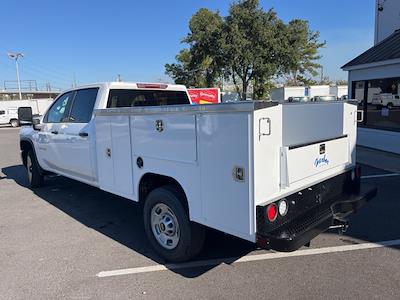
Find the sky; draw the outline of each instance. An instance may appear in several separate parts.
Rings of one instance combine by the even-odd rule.
[[[214,11],[219,10],[222,16],[227,15],[231,1],[225,0],[157,0],[136,1],[132,0],[95,1],[91,0],[37,0],[33,1],[27,0],[12,1],[0,0],[1,13],[0,56],[0,90],[5,80],[15,80],[15,64],[7,56],[8,51],[23,52],[24,56],[19,62],[21,80],[36,80],[39,88],[43,88],[48,81],[53,88],[69,88],[75,80],[79,84],[115,80],[120,73],[122,80],[144,82],[171,81],[164,73],[164,65],[175,61],[175,56],[185,45],[181,43],[182,39],[188,32],[188,21],[197,10],[204,7]],[[324,67],[324,74],[335,80],[347,78],[347,74],[340,67],[373,45],[374,25],[374,0],[261,0],[260,3],[264,9],[274,8],[280,18],[287,22],[295,18],[309,20],[311,30],[320,31],[321,41],[326,41],[326,47],[321,50],[322,58],[320,62]]]

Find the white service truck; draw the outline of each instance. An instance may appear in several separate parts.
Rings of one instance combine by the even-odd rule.
[[[191,105],[186,87],[177,85],[115,82],[91,85],[73,89],[60,94],[39,123],[20,129],[20,145],[23,163],[26,167],[30,185],[34,187],[42,186],[45,174],[55,173],[83,182],[109,192],[143,204],[144,227],[151,244],[160,255],[170,261],[185,261],[198,254],[203,244],[206,226],[255,243],[264,248],[286,251],[296,250],[332,225],[347,226],[345,218],[376,194],[376,189],[360,186],[360,170],[356,165],[357,105],[345,102],[285,103],[251,101],[205,105]],[[20,114],[24,121],[30,120],[29,110],[21,109]]]
[[[6,100],[0,101],[0,124],[9,124],[13,127],[18,127],[20,124],[18,118],[18,107],[31,107],[34,115],[41,115],[45,113],[53,101],[53,99],[30,99],[28,100]]]

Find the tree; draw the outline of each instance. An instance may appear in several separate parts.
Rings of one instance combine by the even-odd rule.
[[[288,77],[284,84],[286,85],[284,86],[304,86],[317,85],[318,83],[318,81],[314,79],[300,75],[297,75],[295,79],[291,76]]]
[[[286,24],[279,18],[274,10],[265,11],[259,4],[259,0],[240,0],[231,5],[228,16],[222,18],[219,13],[203,8],[193,15],[189,23],[189,34],[182,40],[190,47],[180,52],[176,57],[177,63],[165,65],[166,73],[174,79],[176,83],[181,83],[189,86],[206,87],[215,86],[222,77],[233,82],[237,91],[243,100],[247,98],[249,86],[253,88],[253,99],[259,99],[264,98],[270,87],[272,78],[286,74],[292,74],[294,83],[300,81],[304,83],[311,82],[307,75],[314,75],[319,66],[316,62],[320,57],[317,50],[325,44],[319,42],[319,33],[309,30],[308,22],[301,20],[294,20]]]
[[[242,100],[246,100],[247,90],[252,79],[256,84],[256,90],[262,87],[264,82],[280,71],[285,63],[283,59],[281,45],[278,41],[283,38],[282,29],[284,29],[284,23],[277,16],[273,9],[266,12],[259,6],[258,0],[249,0],[236,3],[231,6],[227,17],[224,24],[226,35],[225,43],[222,48],[224,52],[225,64],[229,73],[238,91],[241,95]]]
[[[174,79],[176,83],[199,87],[211,87],[215,85],[222,74],[222,53],[221,49],[222,39],[222,19],[218,12],[214,13],[202,7],[197,13],[193,15],[189,23],[189,27],[190,31],[183,41],[191,47],[181,51],[176,57],[177,63],[165,65],[166,72],[170,77]]]
[[[201,81],[197,77],[194,72],[191,71],[189,67],[191,60],[191,54],[188,49],[184,49],[175,57],[177,62],[178,63],[166,64],[165,66],[166,74],[170,76],[170,77],[174,79],[175,83],[184,85],[189,86],[201,86]]]
[[[340,80],[336,80],[335,84],[338,85],[348,85],[348,81],[344,79],[338,79]]]
[[[311,80],[309,74],[312,78],[318,75],[318,69],[322,66],[317,61],[322,57],[318,54],[318,50],[325,45],[325,42],[319,42],[319,31],[310,31],[308,21],[296,19],[289,22],[286,28],[288,48],[287,54],[288,66],[287,72],[289,73],[294,85],[305,84],[303,85],[308,85]]]
[[[223,63],[223,54],[221,46],[223,45],[223,20],[219,14],[219,12],[212,12],[206,8],[202,8],[196,13],[192,17],[189,23],[190,32],[183,41],[190,45],[190,50],[192,57],[190,64],[190,68],[193,70],[201,70],[205,80],[205,84],[208,88],[214,86],[222,73]]]

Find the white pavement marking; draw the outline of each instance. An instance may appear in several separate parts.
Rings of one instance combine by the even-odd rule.
[[[400,174],[398,173],[392,173],[388,174],[384,174],[372,175],[361,176],[361,180],[362,179],[376,178],[387,177],[400,176]]]
[[[373,243],[365,243],[350,245],[328,247],[313,249],[302,250],[286,253],[281,252],[277,253],[270,253],[246,256],[238,258],[238,257],[207,260],[176,264],[159,265],[115,270],[109,271],[103,271],[95,275],[98,277],[107,277],[123,275],[145,273],[169,270],[186,269],[190,268],[212,266],[224,263],[236,263],[257,261],[293,257],[306,256],[322,254],[334,253],[351,251],[369,249],[400,245],[400,239],[394,240],[384,241]]]

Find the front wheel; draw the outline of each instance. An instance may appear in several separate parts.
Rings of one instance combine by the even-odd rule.
[[[144,206],[144,225],[147,236],[155,251],[167,260],[173,262],[180,262],[188,260],[197,255],[201,250],[204,243],[205,235],[204,229],[201,225],[191,222],[182,201],[186,200],[182,192],[173,186],[165,186],[154,189],[147,197]]]
[[[42,186],[44,182],[44,176],[41,174],[40,167],[36,159],[36,157],[33,151],[29,150],[26,157],[26,166],[29,185],[33,188]]]
[[[15,128],[16,126],[17,128],[20,124],[18,120],[17,119],[13,119],[10,121],[10,125]]]

